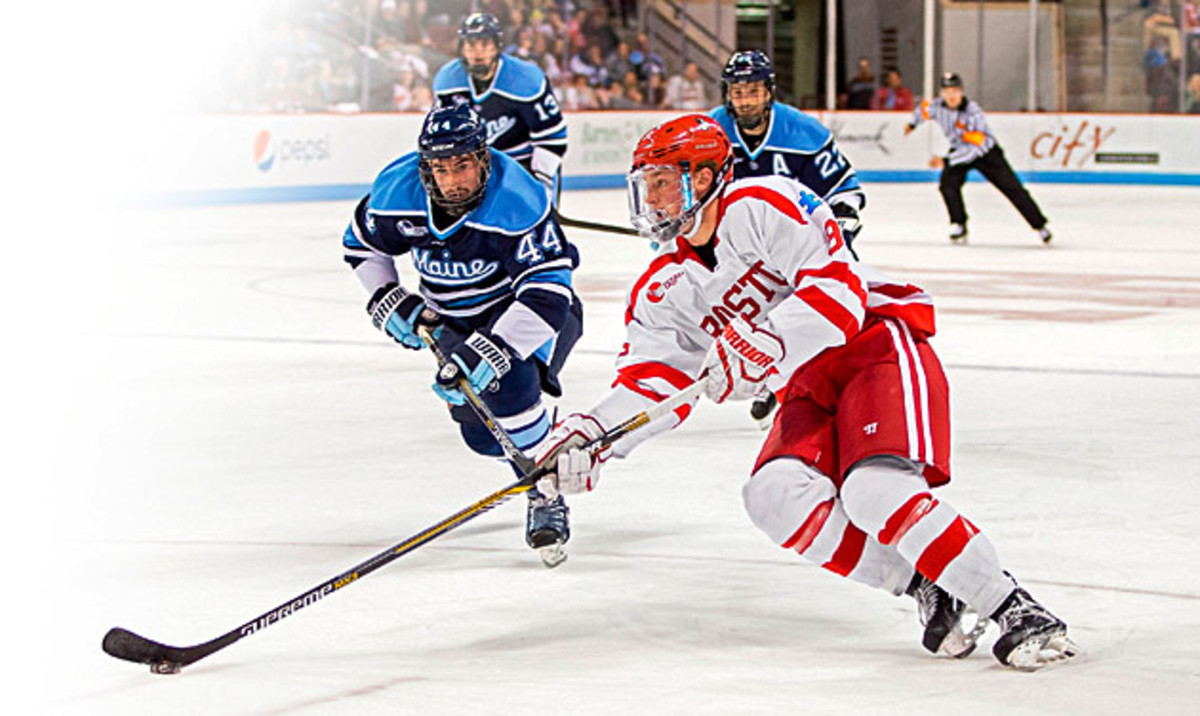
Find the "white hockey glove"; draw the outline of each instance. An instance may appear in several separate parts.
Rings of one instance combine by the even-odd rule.
[[[562,157],[554,152],[542,147],[534,147],[531,154],[530,167],[531,172],[536,179],[546,187],[552,201],[557,200],[557,186],[559,171],[561,167]]]
[[[754,397],[765,383],[766,379],[777,372],[776,363],[782,359],[787,352],[780,338],[764,329],[758,328],[738,315],[728,324],[710,349],[705,359],[705,395],[715,403],[721,403],[727,400],[743,400]]]
[[[598,483],[600,468],[611,455],[611,445],[593,454],[581,448],[585,444],[602,436],[605,431],[598,421],[590,415],[575,413],[560,422],[549,434],[534,457],[538,465],[547,465],[552,472],[538,482],[537,490],[551,499],[559,493],[572,494],[593,490]]]

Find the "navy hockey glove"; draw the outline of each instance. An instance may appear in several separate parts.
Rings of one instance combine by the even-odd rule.
[[[471,334],[448,358],[438,371],[432,390],[452,405],[464,405],[467,399],[459,388],[459,380],[464,377],[472,390],[478,395],[489,389],[511,370],[511,360],[508,351],[499,340],[483,332],[476,331]]]
[[[395,283],[389,283],[377,290],[368,303],[367,310],[375,327],[386,333],[403,346],[418,351],[426,346],[416,331],[421,326],[426,326],[432,329],[435,338],[441,333],[441,316],[427,307],[424,300]]]

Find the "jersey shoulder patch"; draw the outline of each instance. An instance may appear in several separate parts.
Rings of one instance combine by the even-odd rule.
[[[441,67],[436,74],[433,83],[433,91],[438,94],[466,91],[470,89],[469,79],[460,59],[454,59]]]
[[[489,149],[492,165],[492,174],[484,201],[472,214],[467,222],[475,228],[512,235],[522,234],[537,226],[546,219],[550,208],[549,198],[544,185],[538,182],[517,162],[501,152]]]
[[[734,120],[724,105],[715,108],[709,111],[709,116],[717,122],[731,139],[731,141],[735,141],[734,124]]]
[[[538,65],[507,54],[502,54],[492,90],[517,100],[530,101],[537,99],[544,91],[546,84],[546,76]]]
[[[420,183],[418,170],[419,156],[415,151],[398,158],[382,170],[373,183],[367,210],[378,212],[424,212],[426,208],[424,187]]]
[[[811,153],[819,151],[832,137],[831,131],[814,118],[789,105],[776,103],[773,110],[773,119],[771,134],[766,143],[770,148],[778,150]]]

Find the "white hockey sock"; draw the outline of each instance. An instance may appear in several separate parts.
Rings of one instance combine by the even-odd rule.
[[[743,488],[744,505],[753,522],[775,542],[787,549],[793,549],[809,560],[829,570],[869,586],[880,588],[897,595],[901,594],[910,580],[914,568],[893,548],[884,546],[850,523],[834,485],[829,478],[795,458],[779,458],[769,462],[757,471]]]
[[[885,546],[892,546],[923,575],[985,615],[991,614],[1012,590],[1014,583],[1004,574],[992,544],[970,521],[960,515],[950,506],[933,497],[926,482],[914,469],[892,460],[873,460],[853,468],[842,486],[842,497],[850,520]]]

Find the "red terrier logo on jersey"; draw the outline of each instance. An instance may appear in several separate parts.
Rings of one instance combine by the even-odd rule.
[[[751,266],[722,296],[722,304],[714,306],[710,315],[704,316],[700,327],[715,338],[719,336],[724,328],[738,314],[751,323],[763,311],[763,304],[758,301],[760,297],[764,303],[770,303],[781,290],[788,291],[790,287],[784,278],[768,270],[761,260]]]
[[[660,282],[657,281],[650,284],[647,288],[646,294],[649,301],[653,303],[660,303],[665,297],[665,293],[679,281],[684,275],[684,271],[680,271]]]

